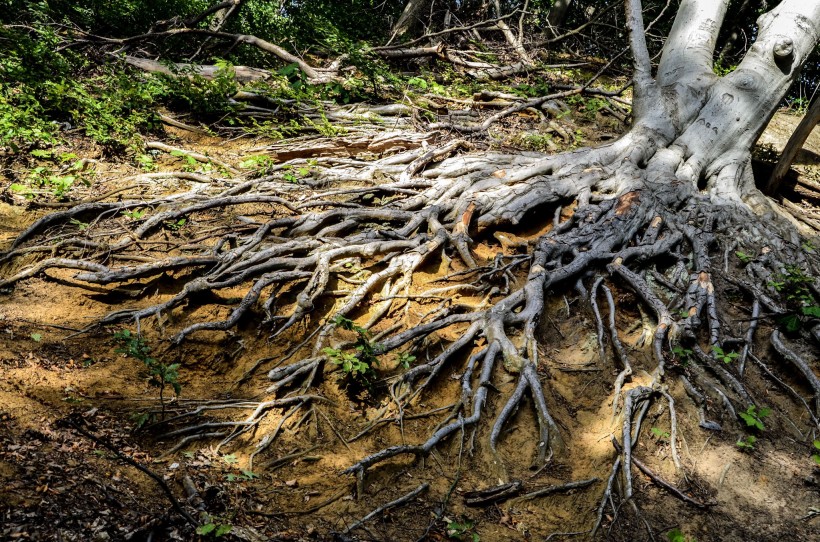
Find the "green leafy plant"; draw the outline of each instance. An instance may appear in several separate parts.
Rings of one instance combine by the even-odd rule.
[[[744,263],[748,263],[754,259],[754,256],[753,256],[742,251],[736,251],[735,253],[738,258]]]
[[[81,160],[76,160],[77,156],[72,153],[64,153],[56,155],[50,150],[36,149],[30,152],[31,156],[47,162],[31,169],[25,178],[25,184],[16,183],[10,186],[11,191],[21,193],[27,197],[34,197],[36,193],[49,193],[57,199],[62,199],[71,189],[77,180],[89,187],[94,171],[88,168],[87,163]]]
[[[811,456],[812,460],[816,463],[817,466],[820,466],[820,440],[814,440],[813,443],[814,448],[819,452]]]
[[[473,521],[467,520],[466,519],[459,522],[455,521],[448,521],[446,533],[449,539],[464,541],[479,542],[480,538],[478,534],[475,531],[475,525]]]
[[[261,122],[254,118],[250,119],[251,124],[243,127],[243,130],[247,133],[251,135],[269,138],[273,140],[281,140],[285,138],[286,134],[278,122],[270,121],[266,120]]]
[[[745,412],[739,412],[738,414],[746,423],[748,427],[763,431],[765,427],[763,420],[770,415],[771,409],[764,407],[759,409],[754,405],[750,405]]]
[[[175,157],[180,158],[185,161],[186,165],[182,170],[189,171],[194,171],[199,165],[199,161],[195,158],[189,154],[179,150],[171,150],[170,154]]]
[[[776,280],[769,281],[768,285],[785,297],[786,303],[790,310],[789,314],[780,317],[778,321],[787,332],[795,332],[814,319],[820,318],[820,303],[813,293],[811,287],[815,279],[797,266],[791,265],[786,267],[786,273],[778,276]]]
[[[41,342],[42,338],[42,334],[38,333],[32,333],[30,336],[31,339],[36,342]]]
[[[252,176],[257,177],[266,174],[274,164],[274,160],[268,156],[262,155],[252,156],[240,162],[239,167],[243,169],[252,170]]]
[[[181,392],[181,385],[179,381],[179,372],[180,364],[166,364],[150,356],[151,349],[146,343],[141,336],[134,334],[129,330],[122,330],[114,334],[114,339],[121,346],[114,351],[142,362],[148,371],[150,385],[159,388],[160,403],[163,419],[165,414],[165,404],[164,395],[167,385],[172,388],[177,397]]]
[[[152,155],[140,153],[134,158],[141,169],[148,172],[156,170],[157,166]]]
[[[374,366],[379,364],[376,352],[378,345],[371,342],[369,332],[365,329],[357,325],[351,320],[340,315],[331,320],[335,327],[355,332],[357,336],[353,352],[348,352],[328,347],[322,349],[330,362],[340,367],[344,373],[366,384],[370,384],[375,376]]]
[[[670,433],[662,430],[656,427],[652,427],[651,430],[652,434],[659,440],[665,440],[669,438],[670,438]]]
[[[185,226],[187,222],[187,218],[181,218],[175,221],[173,220],[165,221],[163,224],[164,227],[174,232],[178,232]]]
[[[411,364],[417,359],[415,355],[413,355],[408,352],[403,352],[398,354],[397,355],[397,360],[399,365],[405,369],[409,369]]]
[[[676,528],[668,532],[666,536],[669,542],[696,542],[696,539],[692,538],[691,539],[685,536],[683,532],[680,529]]]
[[[144,216],[147,211],[147,209],[138,210],[140,209],[135,209],[133,210],[124,210],[120,213],[124,216],[132,220],[139,220]]]
[[[347,130],[342,127],[333,126],[327,118],[324,112],[321,112],[319,120],[315,121],[308,117],[304,117],[304,122],[321,135],[327,137],[335,137],[346,134]]]
[[[685,365],[691,361],[693,354],[693,350],[685,348],[679,345],[672,348],[671,352],[678,360],[682,365]]]
[[[75,218],[71,218],[70,221],[71,224],[77,226],[77,228],[81,231],[83,231],[87,229],[89,225],[89,223],[85,222],[83,222]]]
[[[739,357],[738,353],[733,351],[728,353],[724,351],[721,347],[717,346],[712,346],[711,350],[715,358],[727,364]]]
[[[229,473],[225,475],[225,479],[229,482],[239,482],[250,481],[259,477],[259,475],[249,470],[241,470],[241,474]]]
[[[232,524],[217,522],[216,519],[209,515],[205,517],[204,523],[197,527],[196,534],[207,537],[218,538],[230,533],[233,529]]]
[[[407,81],[408,87],[414,87],[422,91],[426,91],[429,85],[426,80],[420,77],[410,77]]]
[[[223,456],[222,455],[222,460],[229,465],[233,465],[238,463],[239,461],[235,454],[227,454]]]
[[[754,449],[757,439],[755,436],[749,435],[744,439],[740,439],[735,443],[740,449],[746,451],[750,451]]]

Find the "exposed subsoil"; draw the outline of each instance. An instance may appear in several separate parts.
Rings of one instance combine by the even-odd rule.
[[[392,401],[382,380],[369,389],[352,384],[330,363],[314,391],[329,400],[282,422],[286,409],[275,410],[256,430],[257,435],[283,428],[276,443],[249,463],[252,441],[243,437],[220,448],[216,442],[194,441],[169,454],[180,438],[163,437],[168,425],[134,431],[135,421],[148,415],[155,423],[208,401],[257,397],[269,384],[264,375],[305,327],[271,343],[250,318],[232,332],[197,333],[176,349],[166,341],[171,332],[147,320],[140,328],[156,359],[181,364],[179,398],[166,389],[164,408],[140,363],[119,353],[110,328],[78,332],[107,313],[135,303],[122,292],[88,291],[72,285],[71,274],[52,273],[19,283],[0,297],[0,540],[194,540],[199,536],[174,511],[160,484],[116,455],[126,456],[158,475],[179,501],[187,501],[182,479],[189,477],[201,497],[184,506],[201,522],[233,527],[224,540],[545,540],[582,539],[590,529],[616,454],[609,437],[621,427],[612,417],[613,381],[619,369],[598,356],[594,321],[586,305],[573,294],[554,292],[541,326],[541,378],[546,381],[548,406],[561,428],[566,448],[541,470],[530,469],[536,457],[537,429],[531,408],[520,408],[500,441],[500,465],[485,446],[490,427],[480,427],[472,447],[470,432],[441,446],[422,463],[401,456],[371,470],[364,494],[356,495],[355,480],[339,473],[366,455],[390,445],[426,441],[457,396],[462,365],[454,363],[401,421],[381,424],[360,438],[352,439]],[[724,420],[721,433],[698,428],[698,413],[678,384],[670,390],[677,403],[682,470],[677,472],[670,458],[668,412],[653,406],[635,454],[656,473],[708,507],[702,509],[679,501],[635,470],[635,501],[641,514],[607,508],[599,539],[649,540],[647,524],[658,541],[673,527],[700,541],[819,541],[820,472],[811,459],[811,437],[806,411],[750,363],[744,378],[748,389],[773,409],[752,451],[741,450],[735,443],[746,435],[734,420]],[[638,302],[629,291],[619,291],[618,329],[632,357],[635,373],[629,387],[646,384],[653,366],[648,345],[640,346],[644,328]],[[470,492],[518,479],[526,491],[593,477],[599,480],[584,489],[475,507],[465,503]],[[237,165],[260,141],[228,141],[173,130],[168,142]],[[12,197],[0,205],[0,244],[5,245],[47,210]],[[175,312],[167,325],[225,318],[237,301],[226,292]],[[137,171],[127,164],[106,160],[91,146],[84,157],[97,159],[98,179],[83,197],[115,189]],[[820,134],[815,133],[795,166],[800,175],[819,176]],[[169,298],[164,284],[185,277],[183,271],[154,279],[137,303],[148,306]],[[404,505],[393,507],[346,534],[347,528],[373,510],[427,483],[430,487]],[[492,237],[478,240],[474,250],[479,259],[525,250]],[[742,337],[748,315],[733,304],[721,307],[723,324]],[[762,142],[780,146],[799,119],[780,116]],[[489,420],[503,405],[500,399],[516,385],[513,376],[501,376],[488,404]],[[438,263],[415,276],[420,289],[453,270]],[[526,240],[543,231],[543,224],[529,222],[508,233]],[[771,365],[787,371],[767,344],[757,344],[756,353]],[[184,181],[164,181],[140,190],[165,193],[180,189]],[[157,158],[161,170],[182,169],[185,161],[164,154]],[[396,373],[397,362],[387,359],[379,369],[381,379]],[[237,383],[254,364],[268,358],[245,383]],[[810,394],[796,378],[788,382],[806,398]],[[168,232],[184,242],[186,230]],[[482,300],[463,297],[459,301],[474,305]],[[462,330],[442,331],[451,340]],[[219,225],[218,212],[206,217]],[[217,410],[209,419],[227,418]],[[339,341],[353,338],[340,332]]]

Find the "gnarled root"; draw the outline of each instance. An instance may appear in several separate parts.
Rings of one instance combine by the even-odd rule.
[[[455,405],[423,443],[390,446],[365,456],[343,472],[357,476],[360,496],[368,470],[397,456],[425,457],[455,434],[470,431],[470,449],[475,450],[483,421],[494,416],[485,445],[500,466],[505,427],[528,395],[536,415],[537,463],[543,465],[573,442],[557,423],[545,387],[550,362],[540,353],[538,327],[549,293],[571,285],[589,300],[596,324],[600,362],[614,367],[613,416],[622,400],[621,440],[594,527],[598,530],[607,501],[613,503],[617,475],[621,472],[621,500],[633,502],[632,466],[643,419],[652,401],[666,401],[670,414],[672,458],[678,469],[676,402],[671,392],[676,376],[699,410],[702,428],[721,430],[711,418],[733,419],[756,402],[727,353],[741,347],[741,360],[756,359],[751,351],[761,307],[770,313],[786,314],[788,298],[770,285],[785,273],[787,261],[813,272],[818,263],[804,253],[781,221],[762,225],[737,201],[713,201],[690,183],[675,180],[674,152],[659,153],[647,140],[631,134],[610,145],[547,158],[534,154],[508,155],[490,152],[449,157],[466,144],[454,141],[439,148],[405,151],[370,162],[340,158],[296,159],[289,164],[309,171],[297,186],[284,180],[284,166],[257,180],[232,180],[157,199],[89,203],[40,219],[19,237],[1,260],[10,271],[2,287],[53,269],[78,269],[75,279],[95,286],[146,282],[165,274],[188,273],[182,286],[160,303],[108,314],[104,325],[166,315],[207,294],[243,288],[244,294],[225,319],[193,323],[175,332],[174,344],[198,333],[230,331],[252,314],[265,314],[261,324],[272,341],[290,340],[289,352],[279,360],[263,359],[254,368],[275,360],[265,399],[199,406],[165,422],[180,425],[166,436],[181,437],[175,449],[199,438],[220,438],[223,446],[254,434],[253,458],[269,449],[287,426],[298,428],[326,398],[309,391],[334,361],[353,358],[365,364],[391,353],[411,353],[428,361],[393,375],[389,401],[358,436],[390,419],[400,425],[447,366],[462,371]],[[559,218],[539,236],[519,242],[502,235],[502,252],[486,260],[471,251],[471,244],[501,225],[512,227],[547,207],[558,207],[574,201],[574,212],[562,222]],[[643,368],[618,330],[619,305],[613,292],[624,290],[653,318],[651,366]],[[758,252],[738,280],[713,267],[711,256],[725,239]],[[753,321],[742,340],[721,312],[721,293],[731,284],[749,301]],[[798,369],[814,396],[813,421],[820,415],[820,385],[810,366],[774,332],[770,337],[776,350]],[[446,265],[432,284],[419,284],[419,271],[441,254]],[[198,421],[199,416],[233,409],[250,410],[250,415],[236,420]],[[517,379],[512,391],[498,398],[492,393],[505,371]],[[272,429],[255,436],[267,412],[276,409],[284,412]],[[339,326],[356,333],[360,349],[332,342],[340,337]],[[115,213],[143,208],[151,212],[143,219],[128,221]],[[173,235],[183,217],[192,231],[185,241]],[[71,218],[88,219],[88,229],[75,230]],[[51,255],[37,262],[18,264],[39,253]],[[609,310],[603,316],[599,304],[602,293]],[[374,307],[367,318],[360,315],[366,303]],[[458,291],[480,301],[454,297]],[[509,253],[533,246],[530,254]],[[220,224],[207,230],[208,219]]]

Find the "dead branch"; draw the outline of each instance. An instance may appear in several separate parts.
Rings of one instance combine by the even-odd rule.
[[[393,508],[404,505],[412,501],[415,497],[429,489],[429,484],[425,482],[420,485],[415,489],[399,498],[380,506],[346,528],[343,532],[345,534],[349,533],[369,521],[377,517],[387,511]]]
[[[126,54],[124,61],[128,64],[146,72],[162,74],[175,77],[196,75],[210,80],[216,77],[221,68],[213,65],[203,65],[184,63],[174,63],[170,64]],[[241,66],[232,66],[228,69],[235,76],[236,80],[243,83],[270,79],[273,75],[270,71],[258,68]]]
[[[188,34],[219,38],[239,43],[247,44],[269,53],[290,64],[296,64],[308,79],[315,81],[325,81],[333,78],[331,74],[323,75],[304,61],[288,52],[281,47],[255,36],[243,34],[235,34],[198,28],[177,28],[147,33],[124,38],[113,38],[89,34],[85,34],[89,38],[109,43],[125,45],[149,39]]]

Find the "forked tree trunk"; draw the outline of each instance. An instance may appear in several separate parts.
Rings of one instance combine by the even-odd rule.
[[[656,79],[649,78],[647,57],[636,79],[636,129],[655,132],[654,144],[667,149],[658,159],[668,164],[675,164],[674,175],[677,180],[692,183],[705,179],[708,192],[716,197],[750,202],[759,196],[752,181],[750,166],[751,149],[795,79],[802,65],[813,51],[820,31],[820,2],[805,2],[801,0],[787,0],[758,19],[758,38],[736,70],[719,79],[712,72],[712,60],[715,42],[729,1],[685,0],[681,5],[675,23],[665,46]]]
[[[633,111],[634,125],[624,137],[608,145],[542,159],[489,189],[485,183],[480,190],[469,189],[464,193],[460,211],[471,201],[481,202],[478,226],[485,227],[521,218],[527,211],[547,201],[574,197],[579,193],[619,194],[641,189],[670,191],[677,190],[682,200],[702,188],[714,203],[735,203],[764,213],[771,205],[755,186],[751,168],[751,150],[817,43],[820,32],[820,2],[786,1],[759,18],[759,37],[735,71],[721,78],[712,72],[714,48],[729,0],[686,0],[682,2],[654,77],[644,37],[639,0],[628,0],[627,15],[635,66]]]

